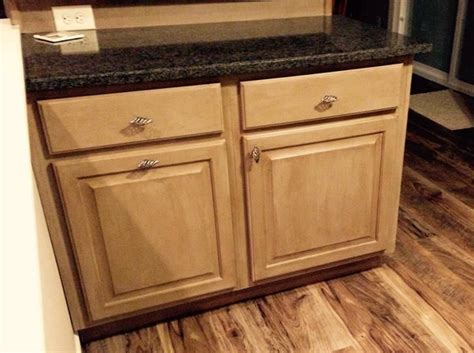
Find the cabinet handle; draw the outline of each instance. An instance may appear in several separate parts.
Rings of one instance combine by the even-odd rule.
[[[130,121],[130,124],[135,126],[138,127],[142,127],[149,124],[153,122],[153,120],[152,119],[140,116],[137,116],[137,117]]]
[[[251,152],[250,153],[251,158],[257,163],[259,163],[261,155],[261,150],[258,146],[254,146]]]
[[[337,101],[338,101],[338,97],[334,95],[326,95],[322,98],[321,102],[325,104],[331,104]]]
[[[323,112],[331,108],[334,102],[335,102],[338,100],[337,96],[333,95],[325,95],[321,100],[317,106],[315,108],[317,111],[322,112]]]
[[[137,167],[139,168],[137,169],[150,169],[156,167],[160,162],[157,160],[145,159],[140,162]]]

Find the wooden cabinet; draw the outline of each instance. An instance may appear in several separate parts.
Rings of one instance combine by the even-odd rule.
[[[232,288],[235,284],[234,253],[226,152],[224,140],[211,142],[187,144],[175,147],[151,148],[130,152],[118,152],[104,156],[76,159],[54,163],[69,224],[70,232],[77,259],[87,306],[93,320],[101,319],[138,310]],[[157,165],[148,169],[140,169],[136,166],[144,160],[154,161]]]
[[[391,234],[387,231],[394,215],[387,216],[383,210],[389,207],[390,194],[398,192],[391,187],[393,167],[390,163],[395,144],[393,130],[396,119],[394,115],[386,115],[353,120],[309,126],[247,136],[244,141],[246,155],[254,154],[255,160],[250,160],[246,169],[253,280],[257,281],[384,250]]]
[[[226,77],[219,82],[166,88],[151,85],[150,89],[111,93],[108,89],[84,90],[75,98],[61,92],[31,98],[30,111],[33,162],[53,244],[75,329],[90,338],[145,324],[308,283],[318,276],[350,273],[373,265],[375,257],[393,249],[395,242],[411,62],[387,65],[276,78],[261,74],[254,80]],[[141,126],[129,126],[134,115],[153,120]],[[321,95],[335,98],[320,110]]]

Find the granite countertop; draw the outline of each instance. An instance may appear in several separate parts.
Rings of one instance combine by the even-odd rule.
[[[22,39],[27,91],[42,91],[84,87],[197,78],[205,78],[239,74],[294,69],[308,69],[321,66],[369,60],[378,60],[430,51],[431,46],[400,35],[340,16],[322,17],[209,24],[98,30],[88,34],[97,37],[97,46],[91,45],[90,52],[77,53],[77,44],[51,45],[35,41],[30,34],[23,34]]]

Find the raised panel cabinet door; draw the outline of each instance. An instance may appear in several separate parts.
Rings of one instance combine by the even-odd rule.
[[[151,148],[58,162],[54,164],[58,180],[87,305],[92,321],[233,288],[235,281],[234,255],[227,164],[224,140],[168,147]]]
[[[398,197],[390,185],[397,179],[391,154],[395,146],[393,131],[395,115],[386,115],[257,134],[244,137],[244,147],[247,158],[246,175],[253,280],[257,281],[272,277],[291,273],[384,250],[393,234],[388,233],[390,221],[397,216],[390,204]]]

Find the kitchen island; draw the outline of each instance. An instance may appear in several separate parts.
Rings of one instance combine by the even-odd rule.
[[[29,33],[23,36],[32,161],[74,327],[85,341],[157,321],[357,271],[379,264],[380,255],[394,249],[413,54],[429,51],[431,46],[340,16],[225,23],[99,30],[90,37],[98,42],[81,49],[74,43],[52,46],[34,41]]]

